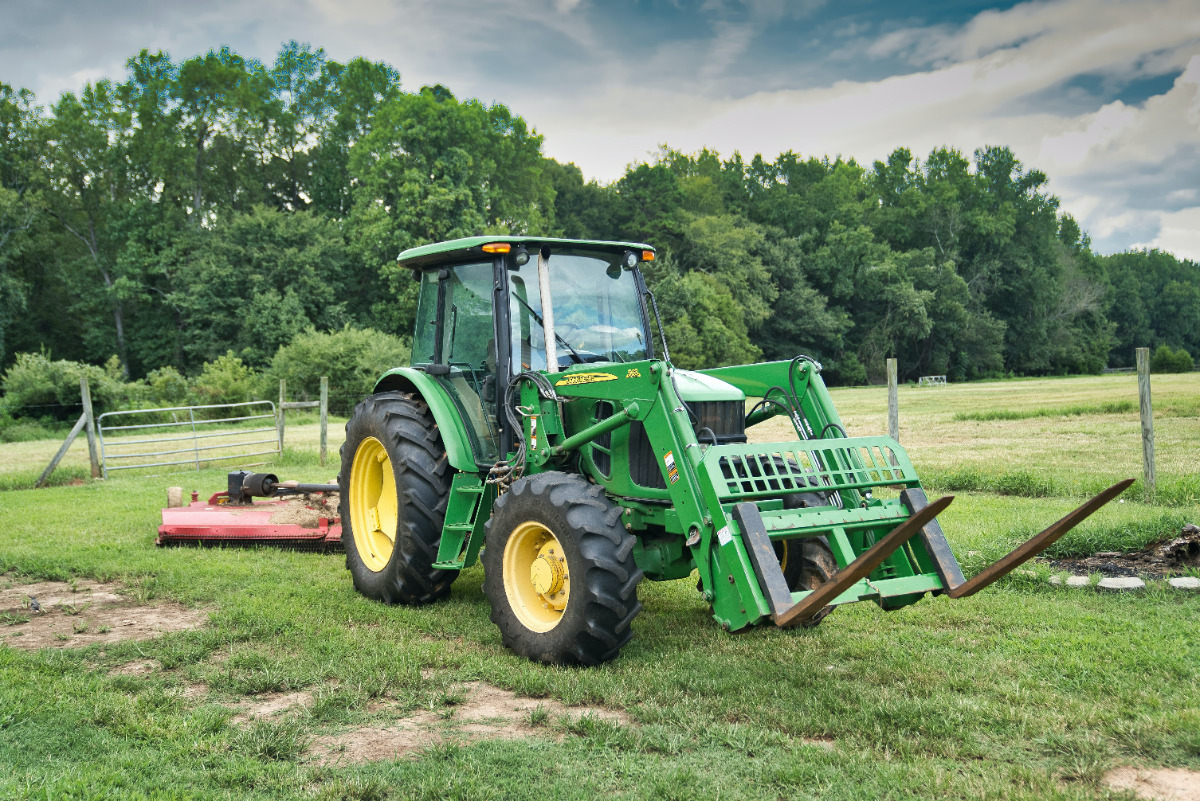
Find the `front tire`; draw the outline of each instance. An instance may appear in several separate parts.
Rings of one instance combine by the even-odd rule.
[[[359,403],[346,427],[346,440],[341,450],[341,489],[340,510],[347,567],[351,572],[356,589],[366,597],[388,604],[419,605],[446,597],[458,572],[432,568],[437,555],[453,473],[440,435],[427,404],[416,394],[384,391]]]
[[[827,581],[838,571],[838,565],[825,536],[811,538],[783,540],[775,542],[775,551],[789,589],[795,591],[814,590]],[[811,492],[791,494],[783,498],[784,509],[810,508],[830,505],[829,497],[824,493]],[[834,606],[828,605],[798,625],[804,627],[815,627],[834,610]]]
[[[500,629],[504,645],[521,655],[542,663],[595,665],[615,658],[632,636],[631,622],[641,608],[635,589],[643,576],[632,555],[636,539],[621,526],[621,509],[606,498],[602,488],[574,475],[550,471],[519,480],[497,500],[487,525],[486,544],[482,557],[485,570],[484,591],[492,607],[491,619]]]
[[[775,548],[785,580],[792,591],[814,590],[827,581],[837,572],[838,566],[832,552],[827,543],[826,538],[822,537],[786,540],[775,542]],[[834,610],[835,606],[827,605],[808,619],[798,624],[803,627],[815,627]]]

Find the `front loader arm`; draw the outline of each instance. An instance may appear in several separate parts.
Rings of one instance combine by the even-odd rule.
[[[565,432],[556,402],[541,397],[532,385],[521,388],[529,472],[556,468],[556,460],[607,432],[636,420],[643,425],[658,467],[663,477],[672,509],[670,528],[684,539],[698,573],[705,596],[713,605],[714,615],[724,627],[735,630],[760,621],[770,614],[770,605],[761,591],[743,539],[701,466],[705,450],[696,439],[688,409],[678,395],[666,362],[649,361],[616,365],[578,367],[546,378],[566,404],[575,399],[605,400],[614,406],[611,416],[579,431]]]

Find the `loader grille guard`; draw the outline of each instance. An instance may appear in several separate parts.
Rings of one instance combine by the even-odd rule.
[[[483,556],[486,593],[507,646],[538,661],[592,664],[614,658],[631,634],[638,581],[699,577],[699,588],[719,624],[732,631],[771,621],[780,626],[814,625],[838,605],[868,599],[891,611],[930,595],[969,596],[1034,556],[1132,483],[1116,484],[969,581],[965,579],[936,518],[952,499],[929,501],[905,449],[889,437],[849,437],[820,375],[821,366],[811,358],[692,371],[674,369],[662,338],[662,358],[656,358],[641,264],[655,256],[648,245],[509,237],[491,240],[479,237],[410,250],[400,256],[422,283],[412,367],[389,371],[348,427],[341,482],[361,462],[376,477],[357,482],[350,476],[349,519],[375,521],[386,508],[387,526],[347,538],[347,560],[360,590],[385,602],[426,586],[438,587],[415,602],[444,597],[454,576]],[[435,456],[440,447],[450,463],[436,482],[413,482],[405,460]],[[380,571],[363,570],[355,543],[386,543],[390,536],[397,554]],[[789,419],[795,440],[750,444],[753,427],[779,415]],[[437,515],[413,528],[396,502],[419,490],[436,506]],[[418,432],[373,418],[369,406],[431,424],[429,442],[409,442]],[[382,476],[355,452],[377,453],[387,466]],[[355,486],[371,488],[366,498],[354,498]],[[762,400],[747,412],[747,397]]]

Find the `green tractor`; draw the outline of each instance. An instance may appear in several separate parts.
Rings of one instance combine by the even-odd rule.
[[[423,605],[446,597],[459,571],[482,560],[491,617],[511,650],[540,662],[592,665],[613,659],[631,638],[641,580],[698,579],[698,588],[721,627],[734,632],[759,624],[815,626],[839,604],[868,599],[891,611],[930,595],[969,596],[1042,550],[1129,485],[1117,484],[970,580],[965,580],[935,517],[951,500],[928,501],[906,452],[890,437],[848,437],[820,375],[821,366],[811,358],[693,371],[673,368],[664,337],[652,337],[650,308],[654,302],[639,267],[655,254],[644,244],[508,236],[468,238],[411,249],[398,258],[420,284],[411,365],[386,371],[347,423],[340,476],[344,547],[355,586],[363,595],[387,604]],[[765,444],[748,442],[747,430],[779,415],[788,421],[796,439]],[[747,397],[760,399],[748,412]]]

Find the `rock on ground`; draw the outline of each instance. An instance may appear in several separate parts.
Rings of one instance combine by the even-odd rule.
[[[1098,591],[1120,592],[1144,589],[1146,585],[1142,579],[1134,577],[1121,577],[1117,578],[1105,578],[1100,580],[1096,586]]]

